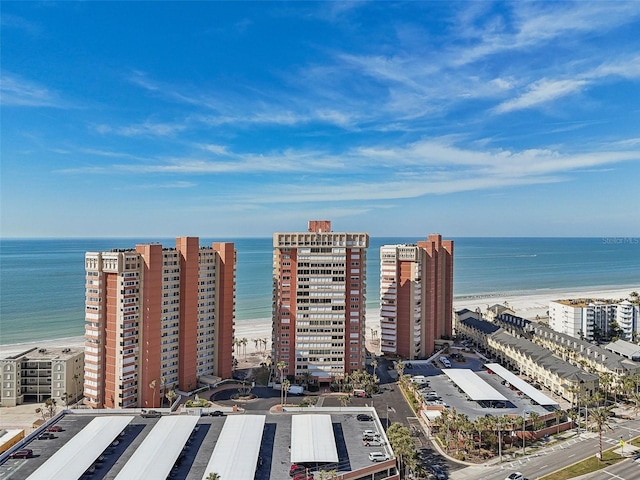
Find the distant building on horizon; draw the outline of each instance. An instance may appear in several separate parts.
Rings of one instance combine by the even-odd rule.
[[[591,341],[599,341],[615,336],[628,341],[634,340],[640,328],[639,321],[639,307],[626,300],[622,301],[609,299],[566,299],[549,302],[549,327],[555,331],[577,338],[581,338]],[[618,326],[619,332],[613,331],[614,324]]]
[[[332,232],[330,221],[309,221],[308,232],[274,233],[272,242],[274,246],[272,364],[283,363],[282,374],[305,380],[311,379],[319,384],[326,384],[349,373],[364,368],[365,351],[366,277],[366,254],[369,243],[369,235],[364,233]]]
[[[452,337],[453,298],[453,270],[454,242],[450,240],[442,240],[442,235],[434,234],[416,244],[385,245],[380,248],[380,304],[381,326],[381,350],[383,354],[395,354],[407,359],[426,358],[435,351],[435,340]]]
[[[234,331],[236,254],[233,243],[213,243],[211,247],[200,247],[198,237],[178,237],[175,248],[166,248],[159,244],[141,244],[132,249],[116,249],[105,252],[87,252],[85,256],[86,283],[84,392],[86,405],[96,408],[159,407],[169,389],[190,391],[196,388],[199,377],[210,376],[228,378],[232,375]]]

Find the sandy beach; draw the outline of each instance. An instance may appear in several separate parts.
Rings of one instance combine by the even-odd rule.
[[[549,301],[570,298],[617,299],[627,298],[632,291],[640,291],[640,284],[636,287],[616,288],[605,287],[599,288],[548,290],[519,295],[484,295],[454,299],[454,310],[466,309],[473,310],[480,309],[483,313],[489,305],[506,304],[520,316],[531,319],[547,317]],[[256,365],[263,361],[270,352],[271,348],[271,318],[262,318],[261,319],[236,321],[235,332],[236,339],[247,339],[246,345],[238,347],[238,358],[240,367]],[[35,346],[52,348],[59,347],[82,348],[84,344],[83,336],[69,338],[0,346],[0,355],[4,357],[17,354]],[[380,328],[378,311],[368,312],[366,319],[366,336],[368,345],[379,333]],[[258,339],[267,339],[266,349],[264,343],[254,342]]]

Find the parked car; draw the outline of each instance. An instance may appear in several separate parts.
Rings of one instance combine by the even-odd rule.
[[[209,415],[213,417],[221,416],[225,416],[224,412],[223,412],[219,410],[215,410],[217,411],[210,412],[210,414]]]
[[[290,470],[289,474],[292,478],[299,474],[305,475],[306,473],[307,467],[303,464],[293,464],[290,466]]]
[[[30,449],[20,449],[10,454],[10,458],[21,458],[25,459],[33,457],[33,451]]]
[[[518,472],[514,472],[507,476],[505,480],[527,480],[522,473]]]
[[[314,480],[314,476],[311,474],[301,473],[297,473],[299,474],[294,475],[293,480]]]
[[[144,418],[158,418],[162,416],[162,413],[158,411],[154,410],[149,410],[147,411],[143,411],[141,415]]]
[[[373,430],[367,429],[369,430],[364,430],[362,434],[364,438],[365,437],[380,437],[380,433]]]
[[[364,447],[365,446],[381,446],[385,445],[385,443],[382,439],[378,437],[379,438],[372,438],[363,440]]]
[[[433,465],[429,468],[437,480],[444,480],[448,477],[445,471],[441,466],[437,465]]]
[[[48,440],[56,438],[56,437],[53,433],[49,432],[44,432],[40,434],[39,434],[37,438],[40,440]]]
[[[381,452],[371,452],[370,451],[369,456],[370,461],[375,462],[381,462],[390,459],[389,455],[385,453]]]
[[[357,416],[357,420],[360,421],[372,421],[373,419],[374,418],[370,415],[366,414],[358,414]]]
[[[59,432],[63,431],[62,427],[57,425],[55,425],[46,429],[47,432]]]

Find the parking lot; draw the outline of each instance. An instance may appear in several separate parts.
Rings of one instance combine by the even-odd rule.
[[[502,379],[497,375],[488,373],[483,366],[486,362],[474,353],[460,351],[464,358],[464,362],[454,359],[451,355],[447,355],[451,362],[451,368],[458,369],[469,369],[473,371],[483,380],[507,398],[506,408],[497,408],[483,407],[480,403],[468,399],[466,394],[459,389],[442,371],[440,362],[436,362],[436,366],[431,362],[421,361],[405,362],[405,368],[404,373],[413,376],[425,376],[429,384],[423,386],[424,391],[434,391],[447,408],[455,408],[458,413],[466,414],[472,421],[481,416],[493,415],[497,416],[510,414],[515,415],[521,415],[525,412],[535,412],[542,415],[549,412],[543,407],[533,403],[529,398],[502,384]]]

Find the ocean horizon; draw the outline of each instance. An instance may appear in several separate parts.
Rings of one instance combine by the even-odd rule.
[[[559,291],[563,289],[616,288],[640,288],[640,243],[637,238],[610,237],[604,238],[520,237],[445,237],[454,240],[454,301],[479,297],[495,297]],[[118,238],[19,239],[0,239],[0,344],[4,345],[82,336],[84,332],[84,254],[88,251],[105,251],[117,248],[134,248],[137,243],[160,243],[166,247],[175,246],[175,238]],[[236,277],[236,322],[271,318],[272,258],[272,237],[226,239],[201,237],[200,244],[204,246],[216,241],[234,242],[238,254]],[[379,308],[379,247],[386,244],[414,243],[426,237],[371,237],[367,257],[367,309],[369,313]]]

